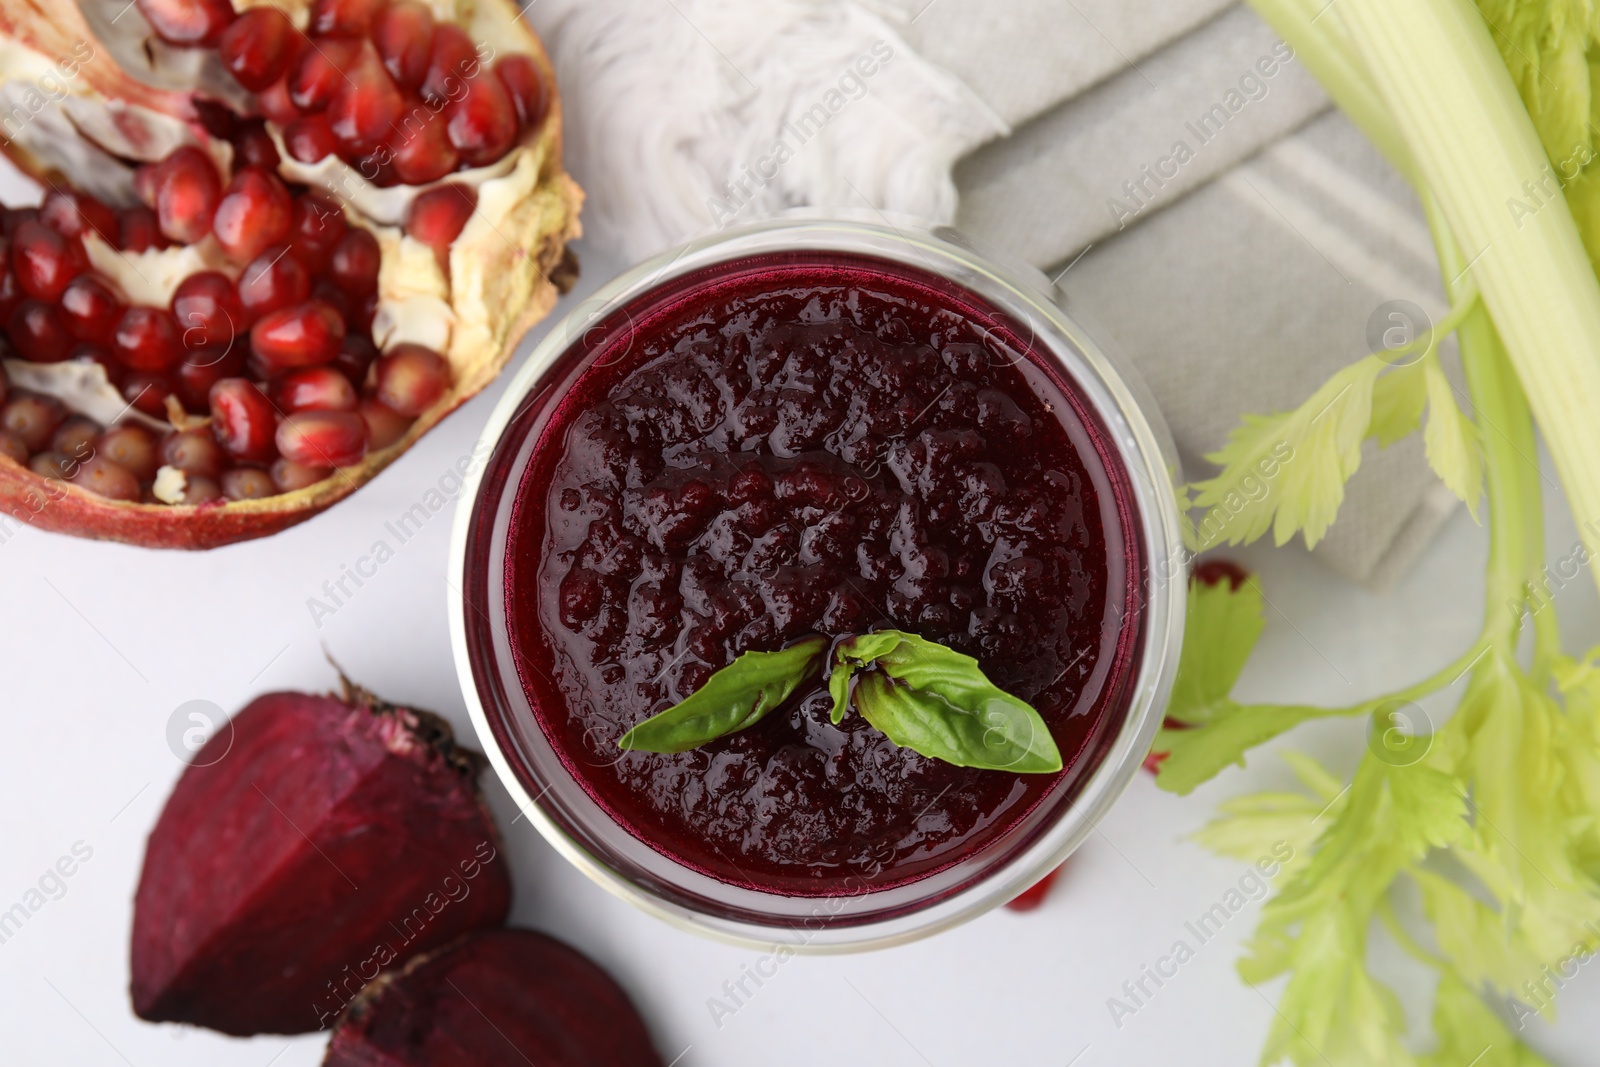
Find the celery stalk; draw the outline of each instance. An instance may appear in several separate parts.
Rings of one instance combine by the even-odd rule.
[[[1600,357],[1600,288],[1564,199],[1555,195],[1531,216],[1515,217],[1507,202],[1525,195],[1522,183],[1541,180],[1547,168],[1546,155],[1519,94],[1479,14],[1467,0],[1341,0],[1333,11],[1341,18],[1408,147],[1419,176],[1435,197],[1464,253],[1554,459],[1584,541],[1591,552],[1600,551]]]

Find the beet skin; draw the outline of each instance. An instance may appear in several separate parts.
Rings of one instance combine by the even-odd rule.
[[[219,732],[180,778],[150,838],[136,898],[132,942],[132,995],[135,1012],[146,1020],[188,1022],[236,1035],[309,1032],[329,1026],[381,968],[393,967],[475,930],[502,924],[509,908],[510,883],[497,830],[476,786],[476,758],[453,745],[448,724],[429,714],[394,708],[352,688],[347,701],[287,692],[261,696],[234,717],[232,736]],[[220,745],[232,746],[212,763]]]
[[[402,971],[384,976],[353,1003],[335,1032],[322,1067],[602,1067],[661,1067],[662,1061],[629,998],[603,970],[576,950],[546,935],[524,930],[499,930],[469,935],[451,947],[413,961]]]

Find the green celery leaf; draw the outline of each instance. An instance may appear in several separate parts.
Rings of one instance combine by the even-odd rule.
[[[1161,730],[1153,749],[1168,752],[1157,773],[1157,783],[1161,788],[1182,794],[1188,793],[1232,764],[1243,765],[1245,753],[1250,749],[1281,734],[1305,721],[1325,713],[1325,709],[1307,706],[1279,705],[1243,705],[1225,700],[1209,723],[1192,729]]]
[[[1188,724],[1209,723],[1221,711],[1264,627],[1261,590],[1252,579],[1234,589],[1228,580],[1209,585],[1196,581],[1191,581],[1184,639],[1167,713],[1169,717]]]
[[[986,683],[979,685],[969,677],[954,677],[940,668],[926,667],[912,671],[928,685],[896,680],[892,675],[876,671],[863,675],[856,684],[855,699],[864,718],[896,744],[954,765],[1026,773],[1049,773],[1061,770],[1062,759],[1045,723],[1030,706]],[[945,696],[958,694],[959,704]]]
[[[634,726],[617,742],[621,749],[661,752],[682,752],[751,726],[784,702],[815,669],[828,644],[824,638],[808,638],[777,652],[744,652],[726,667],[713,673],[704,685],[684,701]]]
[[[1483,483],[1483,463],[1476,428],[1460,411],[1453,396],[1451,387],[1435,354],[1423,361],[1429,411],[1424,437],[1427,458],[1434,471],[1450,490],[1464,503],[1475,517]]]
[[[1407,766],[1387,767],[1387,773],[1391,802],[1391,815],[1395,843],[1419,860],[1431,849],[1445,847],[1470,837],[1465,791],[1457,779],[1446,773],[1418,763]]]
[[[1223,448],[1206,457],[1223,468],[1219,474],[1196,485],[1195,506],[1206,512],[1197,525],[1200,547],[1252,542],[1271,529],[1279,546],[1301,530],[1309,547],[1321,539],[1343,500],[1345,483],[1361,465],[1361,444],[1371,428],[1374,383],[1389,365],[1377,356],[1368,356],[1338,371],[1295,411],[1269,416],[1248,416]]]
[[[1406,364],[1379,378],[1374,386],[1369,434],[1377,439],[1380,446],[1385,448],[1416,431],[1419,427],[1428,396],[1422,358]]]
[[[1529,2],[1525,0],[1477,0],[1478,11],[1493,29],[1492,36],[1506,66],[1512,76],[1548,156],[1567,173],[1573,162],[1585,162],[1593,157],[1592,79],[1587,53],[1591,45],[1592,15],[1587,4],[1561,2]]]
[[[1345,786],[1341,779],[1337,778],[1313,757],[1303,753],[1292,751],[1286,751],[1279,754],[1289,765],[1304,786],[1309,789],[1325,803],[1334,803],[1345,791]]]
[[[1223,814],[1194,834],[1194,840],[1217,853],[1252,862],[1273,854],[1287,844],[1295,857],[1307,855],[1319,832],[1322,822],[1319,817],[1328,804],[1300,793],[1281,792],[1262,792],[1229,799],[1220,805]]]
[[[1424,868],[1416,868],[1410,873],[1421,893],[1424,909],[1431,921],[1439,949],[1461,978],[1473,986],[1489,986],[1501,995],[1528,999],[1523,983],[1540,981],[1541,958],[1502,913],[1452,880]],[[1552,1015],[1552,1001],[1530,1005]]]
[[[1549,1067],[1549,1063],[1510,1032],[1495,1013],[1459,978],[1447,972],[1441,976],[1436,990],[1433,1028],[1438,1041],[1436,1051],[1420,1060],[1427,1067]]]
[[[1292,974],[1280,1000],[1261,1060],[1264,1067],[1287,1058],[1299,1067],[1318,1065],[1410,1065],[1413,1061],[1403,1044],[1406,1023],[1394,994],[1372,978],[1365,965],[1368,914],[1351,901],[1339,901],[1308,916],[1294,948]]]

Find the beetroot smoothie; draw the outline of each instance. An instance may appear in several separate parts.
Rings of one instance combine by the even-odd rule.
[[[521,478],[508,535],[505,600],[519,677],[546,737],[587,793],[628,832],[676,861],[725,882],[802,897],[902,884],[946,867],[1001,837],[1044,799],[1069,798],[1121,724],[1138,650],[1138,552],[1125,472],[1088,409],[1021,328],[949,282],[897,263],[835,253],[794,253],[739,262],[675,280],[606,325],[601,343],[574,346],[548,376],[566,385],[539,395],[538,440]],[[616,742],[633,725],[685,698],[744,650],[772,651],[814,634],[832,638],[887,627],[915,633],[975,657],[993,683],[1033,705],[1049,726],[1065,763],[1061,773],[1028,775],[953,766],[896,746],[857,715],[829,723],[830,699],[820,675],[755,726],[682,753],[620,752]]]

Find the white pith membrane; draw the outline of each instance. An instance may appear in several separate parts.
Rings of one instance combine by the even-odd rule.
[[[225,507],[247,511],[303,509],[311,513],[364,482],[497,373],[520,334],[545,314],[557,295],[548,277],[560,261],[565,244],[577,236],[581,192],[559,166],[560,122],[556,90],[534,40],[510,2],[425,0],[440,24],[451,23],[495,49],[482,66],[511,53],[534,56],[552,100],[548,117],[492,165],[457,171],[429,184],[380,188],[335,155],[311,166],[290,158],[277,125],[266,123],[281,158],[279,179],[322,192],[342,207],[345,223],[373,234],[381,254],[371,338],[380,355],[407,341],[423,345],[445,358],[451,379],[444,397],[419,417],[399,441],[333,473],[322,483],[260,499],[226,501]],[[82,0],[78,7],[52,11],[47,28],[18,23],[18,37],[0,30],[0,119],[22,115],[26,121],[7,127],[9,151],[33,177],[90,194],[116,210],[141,205],[132,181],[137,164],[158,162],[179,146],[197,145],[209,153],[225,187],[232,172],[232,146],[158,108],[195,90],[244,114],[252,97],[227,74],[214,48],[180,48],[161,42],[139,11],[124,0]],[[71,413],[85,415],[105,427],[132,421],[161,432],[209,425],[209,417],[186,414],[173,404],[166,422],[130,408],[103,368],[87,359],[38,364],[19,359],[0,338],[0,356],[14,388],[56,397]],[[90,232],[82,241],[91,269],[128,305],[167,307],[180,282],[201,270],[216,270],[237,281],[242,271],[209,235],[197,244],[132,253],[119,251]],[[451,246],[446,271],[431,247],[402,232],[414,198],[444,183],[474,187],[478,205]],[[167,505],[183,500],[184,473],[163,466],[151,494]],[[61,491],[85,495],[104,508],[174,510],[170,507],[109,500],[65,482]],[[309,0],[272,0],[301,29],[309,21]],[[109,97],[100,90],[109,82],[150,104]],[[0,455],[0,474],[18,474],[10,459]],[[234,5],[240,13],[260,4],[245,0]],[[59,50],[57,60],[33,45]]]

